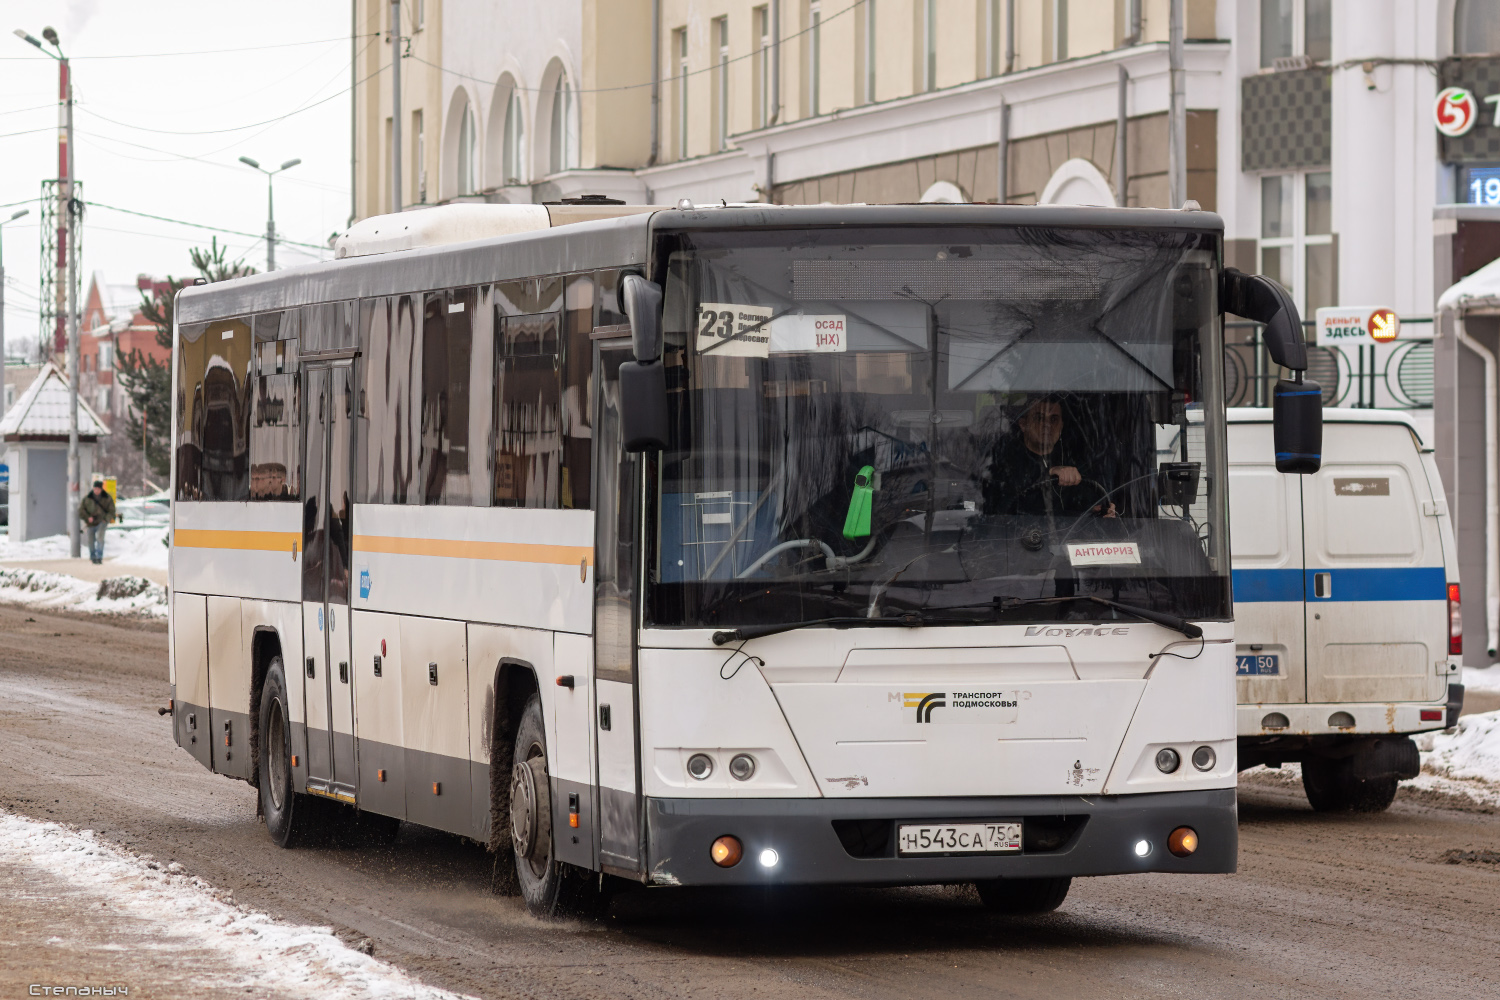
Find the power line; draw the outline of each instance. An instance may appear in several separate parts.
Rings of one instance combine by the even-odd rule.
[[[352,91],[355,87],[351,86],[328,96],[312,104],[307,104],[285,114],[259,122],[221,129],[186,131],[160,129],[118,121],[91,109],[85,104],[74,105],[92,116],[111,124],[135,130],[167,135],[188,136],[223,134],[274,124],[318,106]]]
[[[69,57],[70,61],[184,57],[227,54],[342,42],[349,40],[349,36],[340,36],[334,38],[228,49],[148,53],[131,53],[96,55],[77,55]],[[0,61],[52,61],[50,56],[0,56]],[[382,32],[374,32],[367,35],[354,37],[379,36]]]
[[[250,233],[160,216],[90,201],[84,201],[85,206],[99,208],[148,219],[210,231],[246,237],[257,240],[264,238],[264,234]],[[327,252],[327,246],[286,239],[278,236],[277,242],[299,246]]]
[[[174,160],[187,160],[235,172],[240,175],[248,176],[240,166],[188,154],[183,154],[100,134],[85,132],[75,127],[75,134],[83,138],[87,145],[94,146],[87,140],[95,139],[161,154]],[[281,177],[281,182],[304,187],[312,187],[342,195],[347,195],[347,188],[324,184],[291,176]],[[168,159],[135,157],[107,147],[95,146],[105,154],[147,163],[167,163]]]

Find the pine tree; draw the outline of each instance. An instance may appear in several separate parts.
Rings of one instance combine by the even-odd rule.
[[[117,358],[116,370],[119,383],[129,401],[124,430],[127,438],[143,448],[145,460],[152,471],[163,481],[169,475],[171,456],[171,364],[147,355],[138,348]],[[170,354],[172,350],[173,308],[176,292],[198,279],[177,279],[169,276],[164,289],[155,288],[142,293],[141,314],[156,327],[155,341]],[[257,273],[240,259],[227,261],[227,247],[220,247],[215,236],[209,248],[193,248],[190,252],[191,263],[201,281],[216,282]]]

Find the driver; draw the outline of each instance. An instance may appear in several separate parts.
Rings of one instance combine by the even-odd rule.
[[[1043,395],[1029,400],[1012,430],[998,441],[992,452],[988,477],[984,484],[985,514],[1027,514],[1034,515],[1079,514],[1092,508],[1102,516],[1115,517],[1115,505],[1101,497],[1102,489],[1080,471],[1078,463],[1063,442],[1064,416],[1060,399],[1053,395]]]

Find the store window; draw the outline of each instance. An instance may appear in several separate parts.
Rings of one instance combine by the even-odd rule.
[[[1278,59],[1290,59],[1297,56],[1304,56],[1313,61],[1327,61],[1331,56],[1331,0],[1261,0],[1260,65],[1264,68],[1274,67]]]
[[[1261,213],[1260,272],[1278,281],[1290,291],[1304,318],[1311,318],[1319,307],[1337,305],[1337,286],[1335,246],[1331,225],[1331,174],[1326,171],[1265,176],[1261,178]]]
[[[1500,55],[1500,0],[1457,0],[1454,25],[1454,53],[1460,55]]]

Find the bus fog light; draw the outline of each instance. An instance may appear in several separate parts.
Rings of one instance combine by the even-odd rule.
[[[742,781],[749,780],[754,774],[756,770],[756,762],[753,756],[746,754],[738,754],[731,759],[728,766],[729,773],[736,779]]]
[[[1180,755],[1173,748],[1163,748],[1155,755],[1155,764],[1159,771],[1168,774],[1174,773],[1180,765]]]
[[[741,859],[743,855],[743,849],[740,841],[734,836],[726,835],[718,838],[713,842],[711,849],[711,857],[715,864],[724,868],[734,867]]]
[[[706,754],[699,753],[693,755],[688,759],[686,767],[689,774],[697,780],[705,780],[712,774],[714,767],[713,759]]]
[[[1199,845],[1198,835],[1191,827],[1179,827],[1172,831],[1168,839],[1168,848],[1173,855],[1179,857],[1188,857],[1196,851]]]
[[[1211,771],[1216,764],[1216,754],[1212,747],[1206,746],[1201,746],[1194,750],[1192,757],[1193,765],[1200,771]]]
[[[1134,846],[1134,853],[1139,857],[1143,858],[1147,856],[1151,853],[1151,845],[1149,841],[1143,839],[1136,842]]]
[[[760,852],[758,860],[761,866],[768,869],[776,867],[779,862],[779,854],[774,848],[765,848]]]

